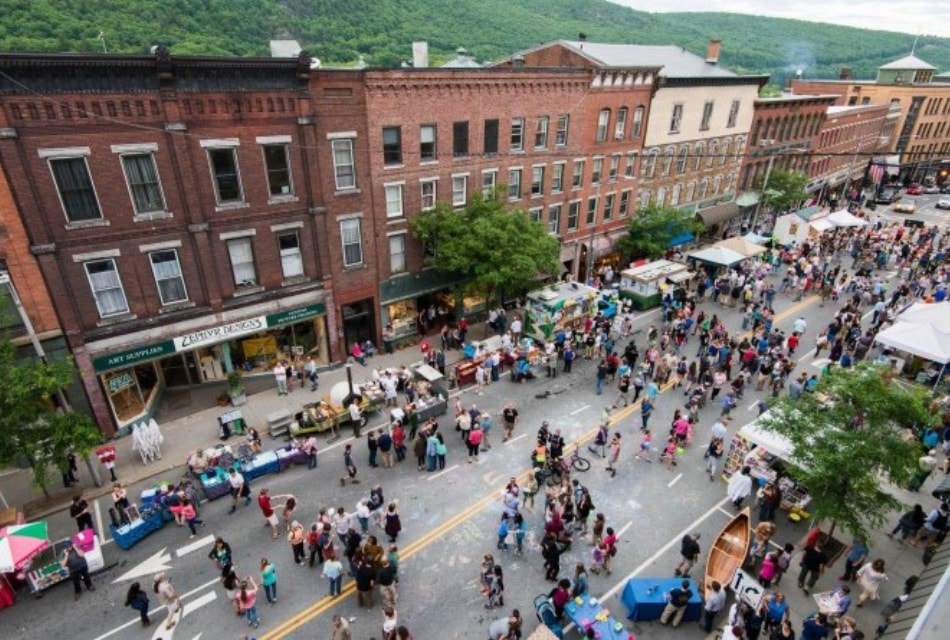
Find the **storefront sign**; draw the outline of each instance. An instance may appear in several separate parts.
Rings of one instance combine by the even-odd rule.
[[[130,371],[125,371],[108,378],[107,385],[109,394],[114,395],[125,389],[135,385],[135,379]]]
[[[175,351],[185,351],[203,346],[212,345],[238,337],[258,332],[266,329],[268,325],[266,316],[260,316],[198,331],[174,338]]]
[[[288,311],[267,315],[267,326],[272,327],[285,324],[291,324],[319,316],[325,314],[325,304],[319,303],[295,309]]]
[[[97,373],[155,359],[178,352],[186,351],[201,347],[220,343],[232,339],[266,330],[267,328],[299,322],[326,314],[326,309],[322,302],[286,311],[247,319],[178,336],[173,339],[147,345],[93,359],[93,365]]]
[[[103,371],[129,365],[174,353],[176,349],[172,340],[162,342],[135,348],[106,356],[95,358],[93,364],[96,371]]]

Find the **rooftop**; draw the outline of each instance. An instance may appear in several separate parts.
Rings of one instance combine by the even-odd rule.
[[[912,54],[886,64],[879,67],[879,69],[890,70],[936,70],[936,68]]]
[[[456,56],[441,66],[444,68],[482,68],[482,65],[475,61],[474,57],[463,47],[459,47],[456,51]]]
[[[623,68],[638,67],[662,67],[659,76],[674,78],[719,77],[739,77],[735,73],[715,63],[707,63],[705,59],[679,46],[669,45],[645,45],[617,44],[561,40],[556,42],[588,58],[603,67]]]
[[[837,94],[799,94],[787,92],[783,92],[780,96],[757,98],[754,102],[763,104],[778,103],[792,101],[830,100],[835,100],[841,97]]]

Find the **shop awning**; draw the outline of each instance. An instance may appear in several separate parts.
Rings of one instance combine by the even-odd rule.
[[[380,304],[386,304],[438,291],[464,282],[464,278],[452,274],[448,274],[434,269],[427,269],[417,273],[391,278],[380,283]]]
[[[689,257],[702,262],[723,266],[730,266],[738,263],[746,259],[746,256],[726,248],[714,245],[688,254]]]
[[[696,211],[696,216],[708,227],[717,225],[736,216],[739,212],[739,206],[734,201],[716,205]]]
[[[669,243],[669,247],[674,247],[683,245],[688,243],[694,240],[694,234],[686,232],[673,237]]]

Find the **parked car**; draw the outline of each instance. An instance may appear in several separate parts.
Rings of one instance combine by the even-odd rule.
[[[939,209],[950,209],[950,198],[940,198],[937,202],[935,206]]]
[[[890,188],[886,188],[881,190],[874,200],[878,203],[890,204],[896,201],[899,197],[899,190]]]
[[[940,192],[943,194],[950,194],[950,182],[949,182],[942,187],[941,186]]]
[[[920,195],[924,193],[923,188],[920,184],[912,184],[906,188],[906,195]]]
[[[893,211],[897,213],[904,213],[911,214],[915,213],[916,209],[916,205],[914,201],[906,199],[903,199],[893,206]]]
[[[923,186],[923,194],[940,194],[940,188],[935,185]]]

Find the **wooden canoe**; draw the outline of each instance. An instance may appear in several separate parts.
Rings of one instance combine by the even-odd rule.
[[[741,511],[726,525],[715,539],[709,550],[703,586],[704,593],[711,588],[711,583],[716,580],[725,588],[730,584],[736,572],[745,561],[750,543],[751,533],[751,520],[750,509],[747,507]]]

